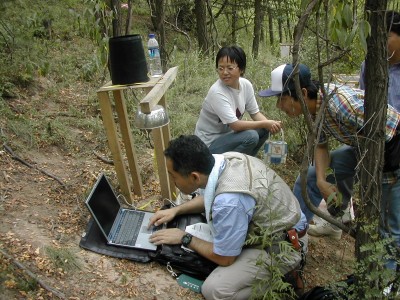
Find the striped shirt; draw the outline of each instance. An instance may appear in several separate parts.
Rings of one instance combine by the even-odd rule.
[[[338,85],[332,84],[325,87],[328,94],[328,102],[325,108],[323,128],[318,144],[322,144],[328,142],[328,135],[332,136],[337,140],[341,142],[354,147],[358,147],[360,139],[363,137],[364,117],[364,91],[343,85]],[[387,112],[387,119],[385,131],[385,141],[388,142],[397,134],[397,129],[400,119],[400,115],[392,106],[388,105]],[[395,178],[388,172],[384,174],[384,183],[389,183],[398,178]],[[317,107],[319,107],[322,101],[322,93],[317,98]]]

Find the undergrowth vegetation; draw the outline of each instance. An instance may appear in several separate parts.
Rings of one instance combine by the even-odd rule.
[[[2,66],[0,73],[0,88],[1,138],[3,142],[12,142],[18,147],[29,147],[40,148],[50,146],[58,146],[68,152],[73,152],[78,140],[84,143],[95,142],[103,150],[107,149],[99,111],[96,90],[109,80],[109,74],[104,59],[107,55],[106,42],[107,38],[94,35],[96,25],[94,18],[97,8],[96,1],[86,1],[82,4],[78,1],[49,1],[45,4],[22,1],[3,1],[0,5],[0,9],[6,18],[0,24],[0,62]],[[168,111],[171,119],[171,133],[172,137],[193,132],[203,100],[209,88],[218,77],[215,71],[214,56],[206,57],[189,47],[184,37],[170,28],[166,33],[171,43],[167,44],[170,61],[168,67],[179,66],[178,77],[167,94]],[[252,82],[256,93],[269,85],[270,73],[273,68],[282,63],[290,62],[290,58],[278,58],[272,54],[271,49],[264,48],[257,60],[251,57],[251,42],[248,36],[240,35],[238,43],[247,52],[248,60],[245,76]],[[305,140],[305,128],[287,117],[275,108],[275,99],[258,98],[261,109],[269,118],[283,120],[285,128],[285,139],[288,143],[290,156],[299,159]],[[147,34],[151,31],[149,17],[143,3],[135,8],[133,31],[142,35],[145,48]],[[144,93],[127,91],[125,95],[128,103],[128,110],[133,119],[138,104]],[[151,145],[148,134],[131,126],[136,140],[144,146]],[[193,37],[191,44],[195,44]]]
[[[94,17],[98,9],[95,0],[32,1],[26,0],[1,0],[0,5],[2,16],[0,23],[0,85],[0,141],[11,146],[17,152],[22,153],[32,148],[45,152],[56,148],[65,154],[81,159],[94,150],[109,154],[107,141],[101,118],[96,90],[110,81],[107,65],[107,37],[98,35],[96,23]],[[210,86],[217,80],[214,55],[207,57],[194,49],[195,37],[191,41],[192,47],[188,47],[187,38],[167,26],[169,67],[178,66],[178,76],[165,96],[171,123],[171,134],[173,138],[183,134],[192,134],[204,99]],[[276,166],[278,173],[290,184],[298,173],[297,164],[301,162],[306,141],[306,129],[303,121],[290,119],[275,107],[276,98],[268,99],[257,97],[261,110],[268,118],[282,120],[284,124],[284,137],[289,147],[290,166]],[[257,59],[251,58],[251,35],[239,34],[238,43],[247,53],[247,66],[245,75],[253,84],[255,93],[270,86],[270,71],[280,64],[290,62],[291,58],[276,57],[277,49],[263,46]],[[127,89],[125,93],[132,131],[139,154],[151,148],[153,141],[149,132],[135,128],[134,117],[139,102],[146,94],[142,91]],[[144,0],[134,7],[133,33],[141,34],[145,48],[148,34],[151,30],[149,11]],[[80,268],[71,252],[47,248],[45,252],[57,268]],[[302,53],[304,63],[312,63],[315,58],[312,37]],[[338,67],[337,71],[352,73],[358,70],[359,62],[355,58],[351,63]],[[0,264],[0,281],[4,281],[9,270]],[[21,280],[26,286],[20,289],[35,289],[37,283]],[[20,279],[12,280],[18,284]]]

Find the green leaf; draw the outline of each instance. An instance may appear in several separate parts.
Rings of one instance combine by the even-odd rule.
[[[347,35],[345,42],[345,46],[346,48],[350,47],[354,39],[357,29],[356,25],[352,30],[350,34]]]
[[[346,4],[343,9],[342,14],[342,19],[344,20],[345,26],[346,28],[350,28],[352,27],[353,19],[352,11],[349,5],[347,4]]]
[[[361,45],[364,51],[367,52],[367,44],[366,40],[371,31],[371,29],[370,25],[366,20],[362,20],[359,24],[359,33]]]
[[[336,32],[338,39],[338,41],[339,45],[344,46],[346,38],[346,32],[343,30],[339,30],[341,29],[336,28]]]

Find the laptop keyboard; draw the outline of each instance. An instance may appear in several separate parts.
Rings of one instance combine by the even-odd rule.
[[[134,246],[138,237],[145,214],[144,212],[134,211],[136,212],[128,211],[124,211],[122,219],[118,227],[114,236],[114,240],[113,242],[117,244],[128,245]]]

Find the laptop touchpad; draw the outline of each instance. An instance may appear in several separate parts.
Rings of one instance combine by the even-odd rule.
[[[153,230],[153,227],[148,228],[148,227],[149,226],[145,225],[141,227],[141,233],[148,234],[152,234]]]

